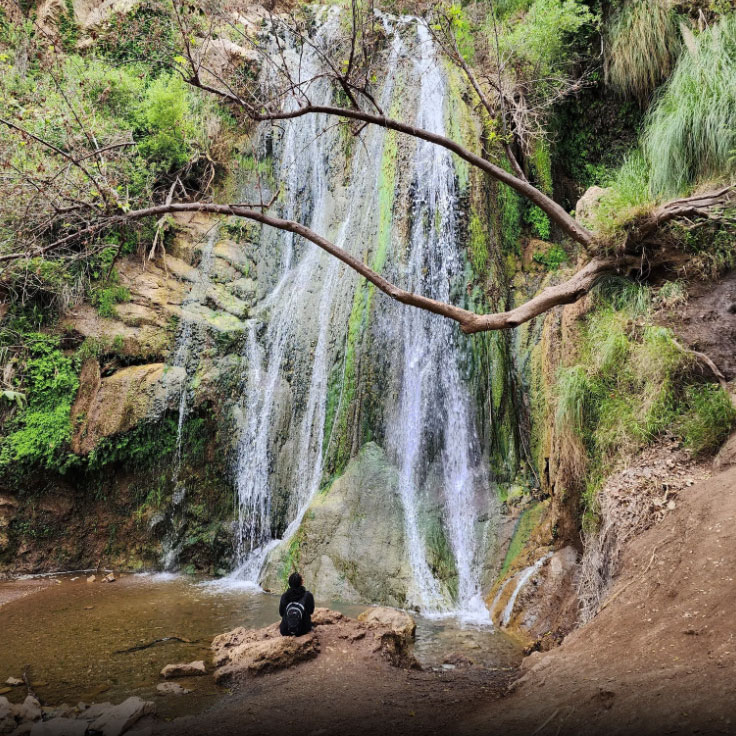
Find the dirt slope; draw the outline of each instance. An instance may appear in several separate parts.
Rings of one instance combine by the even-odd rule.
[[[489,704],[469,717],[458,732],[470,734],[673,734],[736,734],[736,467],[695,485],[679,497],[677,510],[626,546],[620,574],[602,611],[589,624],[573,632],[559,648],[545,654],[535,653],[525,661],[526,672],[510,696]]]

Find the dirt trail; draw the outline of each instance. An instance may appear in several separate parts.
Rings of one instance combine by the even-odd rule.
[[[620,574],[602,611],[587,625],[573,632],[558,649],[528,657],[524,664],[525,676],[516,683],[513,694],[487,706],[470,716],[458,731],[465,734],[619,734],[736,734],[736,467],[697,484],[679,496],[677,509],[625,547]]]

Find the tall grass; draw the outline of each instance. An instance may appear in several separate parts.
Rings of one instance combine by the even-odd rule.
[[[736,148],[736,13],[731,13],[697,36],[689,32],[685,33],[686,46],[667,85],[649,114],[643,141],[644,154],[650,166],[650,189],[654,196],[679,194],[698,181],[719,179],[733,174],[736,169],[733,153]]]
[[[671,0],[629,0],[614,15],[607,32],[606,74],[608,83],[624,96],[636,98],[643,107],[655,89],[671,72],[680,49],[680,44],[676,17]]]

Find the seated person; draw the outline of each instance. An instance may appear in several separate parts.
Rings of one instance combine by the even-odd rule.
[[[302,636],[312,629],[311,616],[314,610],[314,599],[312,593],[304,589],[302,576],[297,572],[293,572],[288,579],[289,587],[281,597],[279,611],[281,617],[280,632],[282,636]]]

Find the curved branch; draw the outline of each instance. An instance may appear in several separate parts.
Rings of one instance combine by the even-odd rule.
[[[82,235],[88,236],[119,222],[154,217],[159,218],[167,213],[186,212],[205,212],[227,216],[237,216],[301,236],[335,257],[362,276],[395,301],[431,312],[456,321],[465,334],[513,328],[547,311],[555,306],[571,303],[577,300],[589,290],[600,276],[634,262],[635,258],[626,256],[594,259],[567,281],[556,286],[549,287],[525,304],[506,312],[480,315],[460,307],[407,291],[392,283],[346,251],[307,227],[297,222],[272,216],[243,204],[220,204],[196,202],[192,203],[168,203],[122,214],[87,228],[83,232],[68,236],[44,247],[44,251],[66,244]]]
[[[299,118],[311,114],[322,114],[341,117],[376,125],[444,147],[469,163],[510,187],[544,211],[569,237],[585,246],[591,245],[594,235],[578,222],[561,206],[527,181],[484,159],[448,137],[381,115],[360,110],[329,105],[306,104],[293,110],[277,111],[259,110],[232,92],[221,90],[206,84],[197,76],[185,80],[191,85],[224,98],[230,102],[242,107],[253,121],[259,122]]]

